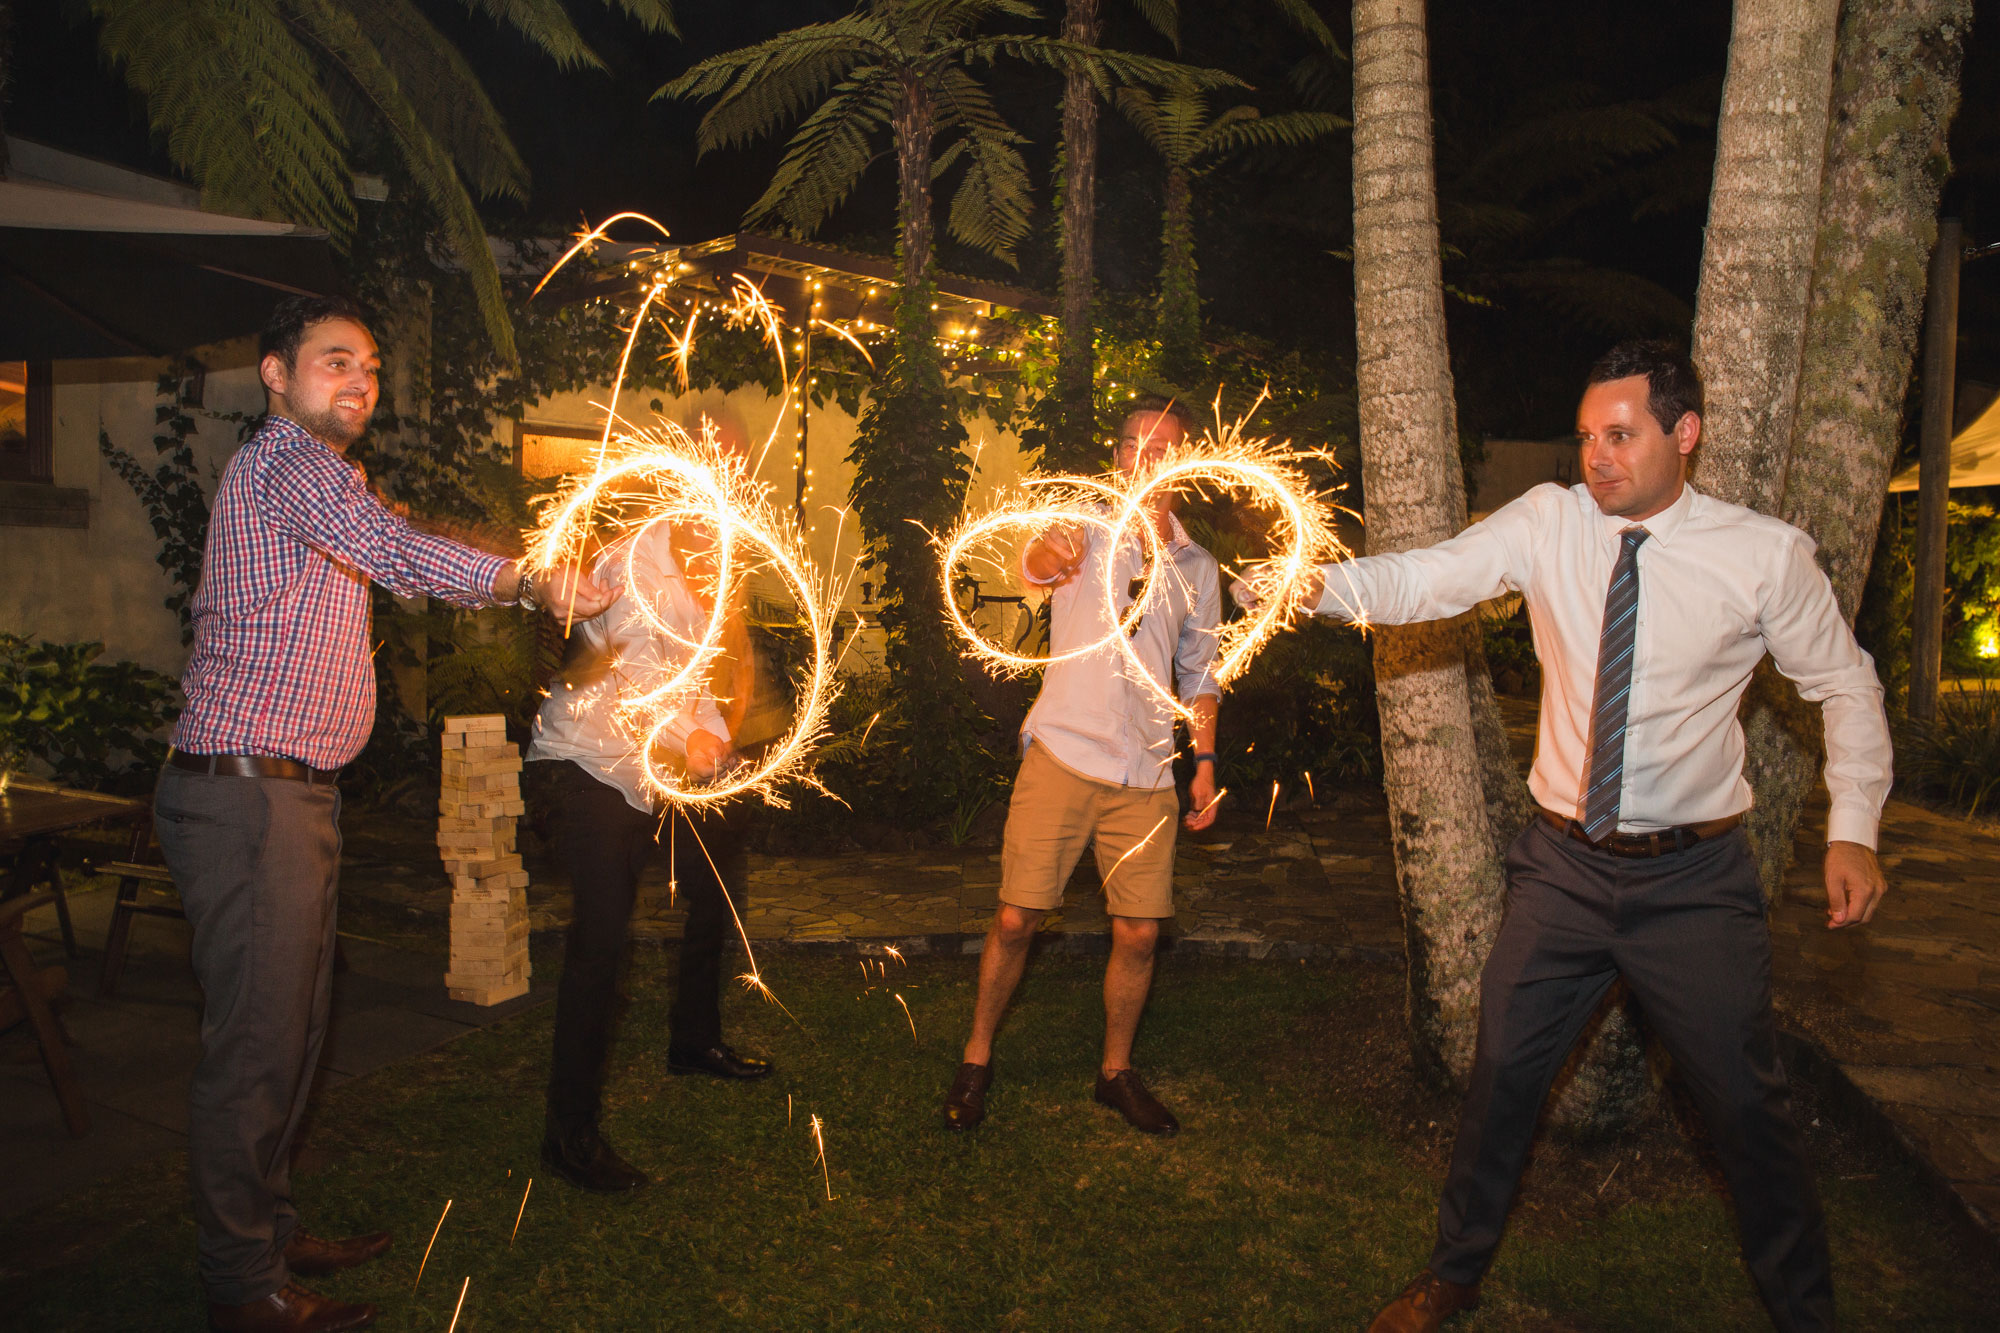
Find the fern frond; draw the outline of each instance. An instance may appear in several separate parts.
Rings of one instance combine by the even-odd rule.
[[[1334,34],[1312,6],[1309,0],[1271,0],[1273,7],[1324,51],[1344,61],[1348,57]]]
[[[349,10],[334,0],[295,0],[297,23],[338,65],[370,103],[393,140],[407,170],[439,220],[448,243],[468,274],[483,321],[501,359],[510,366],[517,361],[515,342],[497,267],[488,246],[484,225],[445,148],[426,129],[392,73]]]
[[[344,134],[311,52],[292,33],[276,0],[91,0],[90,12],[100,20],[99,49],[146,103],[151,128],[164,139],[168,157],[202,187],[204,204],[222,210],[325,227],[342,246],[351,234],[355,215],[348,193]]]
[[[504,122],[463,55],[407,0],[346,0],[372,45],[396,77],[402,93],[410,101],[420,121],[446,146],[463,177],[478,195],[525,199],[530,173],[506,131]]]
[[[502,26],[509,27],[552,58],[561,69],[605,68],[603,61],[587,46],[567,15],[560,0],[459,0],[460,5],[471,13],[482,14]]]
[[[892,63],[896,55],[887,28],[870,15],[857,13],[829,23],[810,25],[765,42],[706,59],[656,91],[653,97],[714,97],[718,99],[699,125],[698,148],[701,153],[744,145],[775,131],[819,102],[830,88],[849,77],[858,66]]]
[[[1241,78],[1223,71],[1041,36],[1011,34],[956,42],[939,54],[954,64],[993,63],[1004,57],[1066,73],[1078,72],[1090,79],[1100,96],[1109,98],[1117,86],[1146,86],[1178,90],[1192,90],[1248,86]]]
[[[1147,24],[1167,39],[1178,53],[1180,47],[1178,24],[1178,0],[1133,0],[1133,7]]]
[[[888,125],[894,108],[895,89],[885,70],[878,66],[864,66],[838,87],[796,132],[766,190],[746,214],[746,226],[779,217],[795,234],[808,234],[845,201],[876,156],[869,145],[873,134]]]
[[[1016,146],[1020,136],[1010,134],[1007,138],[968,132],[966,138],[968,164],[947,216],[947,231],[962,243],[981,249],[1012,266],[1019,241],[1028,234],[1028,216],[1033,202],[1027,168]]]
[[[1253,108],[1235,107],[1221,114],[1201,137],[1198,154],[1203,157],[1219,156],[1257,147],[1298,147],[1350,127],[1351,123],[1343,117],[1324,112],[1290,111],[1267,116],[1259,115]]]
[[[619,10],[638,23],[648,32],[664,32],[677,38],[681,36],[674,17],[671,0],[601,0],[607,7]]]

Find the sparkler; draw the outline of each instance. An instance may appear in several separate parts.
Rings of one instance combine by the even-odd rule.
[[[533,1178],[529,1177],[527,1183],[514,1226],[513,1230],[510,1234],[509,1247],[510,1249],[518,1232],[524,1213],[529,1194],[532,1190]]]
[[[1216,795],[1197,813],[1197,817],[1207,814],[1212,809],[1228,794],[1229,789],[1225,787],[1217,791]]]
[[[613,570],[627,602],[655,633],[687,652],[681,664],[640,673],[631,692],[620,691],[613,714],[644,757],[646,784],[656,796],[675,805],[713,805],[750,793],[782,807],[781,784],[793,779],[817,786],[804,762],[827,728],[828,710],[837,691],[831,648],[833,622],[846,587],[814,568],[796,523],[772,501],[773,487],[754,479],[755,465],[722,447],[713,422],[704,418],[696,434],[668,421],[642,429],[617,411],[631,355],[650,311],[663,304],[671,279],[655,275],[633,316],[605,410],[604,428],[589,473],[568,480],[543,506],[537,528],[527,534],[523,566],[539,572],[580,563],[601,541],[637,537],[660,523],[704,530],[714,540],[712,577],[705,581],[713,603],[700,636],[691,640],[667,623],[658,604],[659,589],[641,586],[632,560]],[[793,596],[813,646],[790,731],[767,748],[760,759],[706,779],[661,767],[660,743],[700,695],[722,649],[722,635],[750,577],[771,576]],[[774,425],[758,457],[771,449],[797,388],[787,367],[782,318],[756,285],[738,274],[723,316],[730,324],[758,328],[776,361],[784,387]],[[542,284],[621,221],[639,220],[666,237],[666,229],[652,219],[628,211],[585,231],[542,279]],[[683,386],[697,323],[692,314],[683,330],[671,337]]]
[[[830,1188],[830,1174],[827,1163],[823,1133],[823,1121],[815,1114],[810,1119],[810,1127],[818,1147],[818,1159],[823,1171],[823,1177],[828,1203],[835,1200]]]
[[[1336,535],[1332,509],[1300,466],[1330,455],[1244,435],[1245,426],[1265,398],[1261,393],[1247,414],[1232,423],[1222,421],[1218,398],[1215,427],[1194,441],[1172,447],[1157,467],[1126,477],[1045,476],[1025,478],[1022,492],[978,517],[968,517],[937,541],[947,612],[968,653],[995,672],[1014,675],[1115,647],[1127,675],[1148,689],[1174,714],[1191,720],[1193,712],[1145,668],[1133,644],[1133,634],[1162,577],[1179,577],[1151,520],[1152,510],[1163,494],[1210,488],[1246,492],[1271,515],[1274,556],[1260,566],[1257,582],[1265,594],[1251,613],[1219,628],[1213,678],[1223,687],[1241,675],[1259,650],[1298,613],[1296,602],[1321,563],[1351,555]],[[985,553],[1007,534],[1039,535],[1059,526],[1084,530],[1118,547],[1137,538],[1147,571],[1127,607],[1117,605],[1126,581],[1106,578],[1102,587],[1104,632],[1097,640],[1048,656],[1029,656],[986,637],[973,626],[953,590],[954,577],[968,564],[983,563],[1005,573],[1009,566]]]
[[[462,1285],[461,1293],[454,1311],[451,1323],[448,1327],[447,1333],[453,1333],[458,1322],[469,1286],[469,1274]]]
[[[1280,786],[1279,782],[1274,780],[1269,809],[1267,811],[1267,817],[1266,830],[1269,831],[1275,812],[1275,807],[1279,792]]]
[[[448,1199],[424,1252],[413,1287],[413,1293],[420,1284],[427,1261],[432,1248],[452,1205],[452,1200]]]
[[[921,1045],[914,1026],[913,1017],[906,1002],[900,994],[896,993],[894,997],[904,1009],[912,1033],[913,1043]]]

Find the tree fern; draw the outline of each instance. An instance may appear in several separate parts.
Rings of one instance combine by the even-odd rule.
[[[513,334],[473,195],[525,198],[529,176],[494,107],[466,63],[411,0],[86,0],[99,26],[99,51],[146,103],[150,122],[175,165],[200,185],[206,207],[323,227],[344,250],[355,228],[350,149],[364,129],[383,132],[436,216],[446,240],[474,286],[487,330],[506,361],[515,359]],[[461,0],[464,9],[510,27],[564,67],[603,67],[577,33],[560,0]],[[604,0],[653,31],[674,31],[668,0]]]

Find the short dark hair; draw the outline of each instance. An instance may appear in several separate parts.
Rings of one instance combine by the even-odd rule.
[[[295,368],[298,349],[306,330],[318,323],[333,319],[349,320],[366,328],[369,321],[357,303],[340,296],[292,296],[278,303],[259,336],[259,360],[275,354],[284,362],[288,370]]]
[[[1684,415],[1691,413],[1698,417],[1704,416],[1704,388],[1699,374],[1688,355],[1676,344],[1663,340],[1629,340],[1615,345],[1595,362],[1588,373],[1587,386],[1644,375],[1649,384],[1648,408],[1665,432],[1671,433]]]
[[[1180,425],[1185,436],[1192,437],[1194,433],[1193,416],[1179,399],[1152,393],[1142,393],[1129,402],[1124,413],[1120,418],[1121,424],[1135,414],[1146,412],[1172,416]]]

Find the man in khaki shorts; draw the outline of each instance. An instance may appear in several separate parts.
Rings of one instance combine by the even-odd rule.
[[[1144,1132],[1171,1136],[1180,1126],[1131,1068],[1131,1047],[1149,990],[1161,919],[1170,917],[1178,800],[1172,768],[1175,716],[1147,681],[1133,679],[1130,663],[1114,642],[1051,665],[1022,730],[1024,753],[1006,824],[999,909],[985,942],[972,1032],[944,1105],[944,1122],[953,1129],[970,1129],[983,1120],[994,1034],[1025,968],[1029,947],[1046,912],[1056,907],[1085,844],[1093,844],[1111,918],[1111,954],[1105,977],[1106,1032],[1095,1097]],[[1051,589],[1051,653],[1055,657],[1098,641],[1117,629],[1104,604],[1108,580],[1121,617],[1141,593],[1147,597],[1130,642],[1147,672],[1191,709],[1195,765],[1187,828],[1204,829],[1214,820],[1216,715],[1220,691],[1211,673],[1221,608],[1217,561],[1187,537],[1163,493],[1149,515],[1169,567],[1148,582],[1148,542],[1136,532],[1115,543],[1096,524],[1059,525],[1027,545],[1022,568],[1029,581]],[[1145,399],[1123,422],[1115,462],[1128,477],[1151,469],[1187,435],[1186,424],[1169,402]]]

